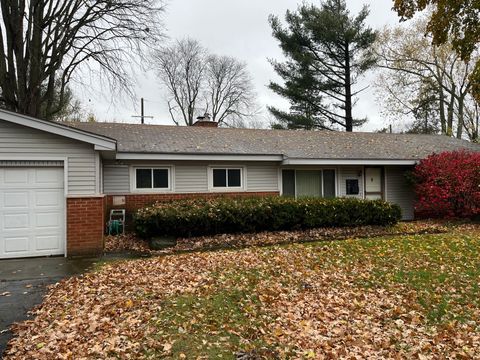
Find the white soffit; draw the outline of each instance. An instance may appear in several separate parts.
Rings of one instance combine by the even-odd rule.
[[[0,110],[0,119],[9,122],[19,125],[58,135],[64,137],[88,143],[93,144],[97,150],[107,150],[109,151],[116,150],[116,141],[99,135],[93,134],[77,129],[65,126],[54,122],[38,119],[24,115],[11,112],[10,111]]]

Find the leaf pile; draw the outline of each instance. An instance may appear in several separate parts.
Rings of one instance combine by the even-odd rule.
[[[104,251],[107,253],[130,252],[139,253],[149,253],[150,249],[147,241],[140,239],[133,234],[126,233],[128,234],[113,235],[109,235],[105,237],[105,242]]]
[[[234,248],[241,248],[253,246],[263,246],[318,241],[341,240],[352,238],[376,237],[390,235],[411,235],[416,234],[439,233],[447,231],[447,227],[439,221],[421,221],[417,222],[401,223],[394,226],[361,226],[357,227],[321,228],[293,231],[282,231],[239,234],[223,234],[211,236],[179,238],[175,246],[159,251],[151,251],[146,241],[138,238],[133,234],[106,237],[105,252],[117,252],[126,251],[142,253],[148,253],[153,255],[168,254],[179,252]]]
[[[35,312],[35,318],[17,325],[14,329],[16,337],[9,344],[5,359],[96,358],[192,358],[197,359],[220,358],[313,358],[318,359],[349,358],[411,358],[426,359],[449,358],[473,358],[480,353],[480,226],[469,224],[449,229],[448,233],[399,236],[265,247],[170,255],[146,259],[125,261],[103,266],[98,271],[64,281],[52,287],[41,306]]]

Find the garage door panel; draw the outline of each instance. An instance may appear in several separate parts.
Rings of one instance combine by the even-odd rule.
[[[11,236],[6,236],[4,239],[4,251],[5,257],[21,256],[28,253],[29,249],[28,247],[30,242],[28,237],[23,236],[19,237]]]
[[[37,168],[31,167],[16,168],[0,167],[0,258],[5,258],[52,255],[60,255],[65,253],[65,201],[63,179],[64,173],[63,168]]]
[[[23,230],[27,230],[31,228],[30,222],[30,218],[29,213],[22,213],[17,212],[13,213],[10,213],[3,215],[3,231]]]
[[[18,192],[18,191],[7,190],[4,191],[3,202],[4,203],[0,202],[0,206],[3,207],[4,211],[9,209],[28,208],[29,206],[29,192],[27,191]]]
[[[64,180],[63,177],[63,173],[52,171],[52,169],[36,169],[34,173],[34,180],[36,184],[44,185],[48,185],[59,188],[63,188],[63,184]]]
[[[49,191],[45,191],[41,190],[43,191],[36,191],[34,195],[35,198],[34,202],[34,206],[38,208],[39,207],[60,207],[63,200],[64,200],[64,196],[62,191],[55,190]]]
[[[39,251],[54,250],[58,249],[61,245],[61,239],[58,235],[54,234],[51,235],[35,236],[35,251]]]
[[[50,228],[57,228],[61,227],[63,220],[63,215],[61,212],[57,211],[58,212],[40,212],[42,213],[37,212],[35,218],[35,227],[39,229]]]
[[[29,181],[29,172],[27,169],[23,169],[19,168],[19,169],[14,168],[8,169],[8,168],[4,170],[4,184],[8,186],[9,185],[13,185],[17,186],[22,185],[28,185]]]

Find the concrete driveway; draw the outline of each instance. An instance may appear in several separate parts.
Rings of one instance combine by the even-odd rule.
[[[29,318],[28,311],[37,305],[41,303],[48,285],[55,283],[64,278],[79,274],[89,269],[99,259],[80,259],[68,260],[63,257],[54,257],[50,258],[35,258],[4,260],[0,260],[0,360],[7,344],[12,335],[9,328],[12,323],[22,321]]]

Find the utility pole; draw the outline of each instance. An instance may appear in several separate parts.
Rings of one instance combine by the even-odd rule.
[[[145,122],[145,118],[153,118],[153,116],[145,116],[144,111],[144,99],[142,96],[141,101],[141,115],[139,116],[137,115],[131,116],[135,118],[140,118],[141,120],[141,124],[144,124]]]

